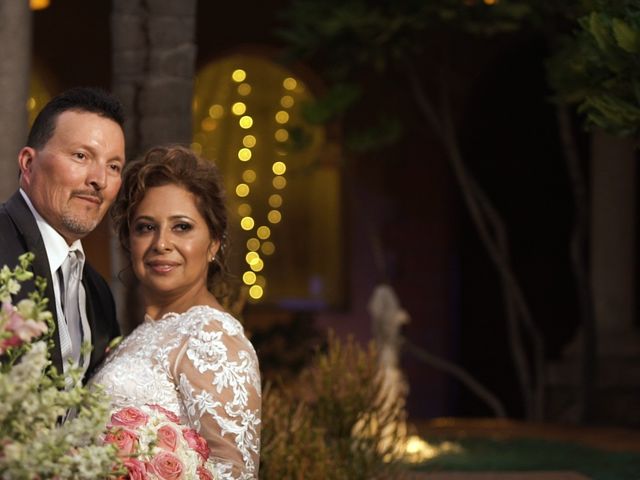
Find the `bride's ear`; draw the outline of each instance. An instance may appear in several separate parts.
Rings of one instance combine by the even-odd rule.
[[[220,246],[220,241],[215,239],[213,241],[212,239],[210,246],[208,250],[208,256],[209,262],[213,262],[219,250]]]

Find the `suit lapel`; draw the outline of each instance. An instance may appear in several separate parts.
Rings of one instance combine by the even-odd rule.
[[[35,219],[24,199],[18,190],[5,204],[5,207],[7,212],[25,240],[26,245],[28,250],[32,252],[35,256],[32,268],[34,275],[42,277],[46,279],[47,284],[45,292],[45,296],[49,299],[48,308],[52,315],[57,329],[58,322],[54,291],[48,256]],[[62,358],[58,332],[56,331],[52,336],[54,343],[54,348],[51,354],[51,360],[60,373],[62,370]]]
[[[82,283],[85,291],[86,310],[87,320],[90,328],[92,340],[92,346],[95,342],[100,334],[99,329],[100,325],[96,320],[96,313],[94,308],[92,296],[93,288],[91,289],[89,275],[86,266],[84,267]],[[97,349],[93,348],[91,352],[89,365],[86,367],[89,372],[93,367],[97,360]]]

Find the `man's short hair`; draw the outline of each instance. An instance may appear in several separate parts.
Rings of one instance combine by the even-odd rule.
[[[124,114],[122,105],[115,97],[102,89],[91,87],[75,87],[65,91],[48,102],[37,116],[30,130],[27,140],[26,145],[35,149],[43,148],[53,135],[58,116],[65,111],[72,111],[93,113],[114,121],[122,128],[124,128]]]

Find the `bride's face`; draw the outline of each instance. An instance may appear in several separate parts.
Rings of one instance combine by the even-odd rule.
[[[155,295],[168,295],[172,297],[184,295],[196,295],[206,288],[207,271],[209,263],[218,250],[219,243],[211,237],[206,221],[197,208],[195,195],[178,185],[166,185],[148,189],[143,199],[138,206],[132,220],[129,245],[133,270],[146,292]]]

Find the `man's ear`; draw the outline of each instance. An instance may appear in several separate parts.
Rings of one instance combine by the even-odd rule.
[[[31,180],[32,165],[36,154],[35,150],[31,147],[23,147],[20,151],[18,155],[18,160],[20,172],[20,184],[28,186]]]

